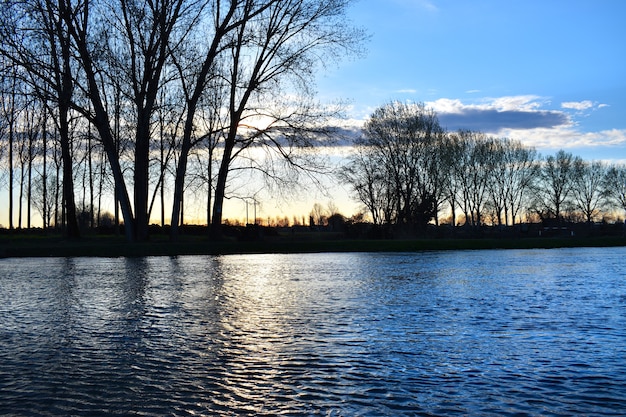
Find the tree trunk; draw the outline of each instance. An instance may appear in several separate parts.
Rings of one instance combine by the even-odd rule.
[[[9,169],[9,229],[12,230],[14,229],[13,219],[13,215],[14,199],[13,200],[14,186],[13,187],[14,179],[13,154],[14,136],[14,120],[13,107],[10,110],[12,114],[10,115],[9,128],[9,151],[8,155]],[[14,95],[12,101],[14,104]]]
[[[114,101],[114,131],[112,135],[114,153],[119,157],[120,149],[121,103],[121,89],[118,84],[116,85]],[[114,181],[114,223],[115,235],[119,237],[120,231],[120,205],[118,197],[119,189],[117,181]],[[126,234],[127,240],[132,240],[132,234]],[[111,163],[110,158],[106,152],[106,146],[105,148],[105,154],[109,160],[110,165]]]
[[[100,159],[99,181],[98,182],[98,197],[96,223],[96,227],[101,227],[102,207],[102,195],[104,178],[106,174],[105,158],[103,154],[101,154]]]
[[[178,238],[182,207],[183,194],[184,190],[184,181],[186,172],[189,150],[190,152],[190,137],[187,136],[187,126],[185,130],[181,152],[180,154],[176,171],[175,184],[171,220],[170,239],[175,240]]]
[[[67,237],[72,239],[81,237],[77,221],[74,193],[72,162],[70,147],[68,113],[68,106],[66,105],[59,108],[60,120],[59,119],[60,133],[60,137],[63,171],[63,198],[66,215],[67,225]]]
[[[179,224],[182,226],[184,226],[184,191],[182,197],[181,195],[180,206],[180,220]]]
[[[188,159],[188,155],[192,146],[191,140],[194,124],[194,120],[199,100],[204,92],[206,81],[214,61],[218,54],[218,49],[223,38],[229,31],[228,26],[229,26],[237,8],[237,2],[231,2],[230,7],[219,24],[204,59],[203,65],[197,75],[193,92],[187,103],[188,108],[183,133],[183,138],[179,160],[177,167],[176,173],[171,221],[171,240],[177,239],[179,222],[184,189],[184,182]]]
[[[32,194],[32,162],[34,158],[33,153],[33,142],[32,135],[29,135],[28,158],[28,173],[27,184],[28,182],[27,189],[27,229],[31,229],[31,216]]]
[[[118,218],[118,207],[121,209],[124,222],[125,236],[129,242],[135,241],[135,222],[127,190],[119,160],[116,142],[113,138],[109,129],[104,108],[101,107],[96,109],[96,121],[95,125],[99,132],[104,149],[106,153],[114,180],[116,208],[116,218]]]
[[[65,203],[67,219],[67,237],[72,239],[81,237],[76,216],[76,209],[74,196],[73,169],[70,145],[69,122],[69,113],[73,89],[73,81],[70,72],[71,65],[70,60],[69,40],[61,37],[62,32],[59,28],[60,39],[64,39],[61,43],[62,61],[61,75],[58,94],[60,138],[62,162],[63,162],[63,199]]]
[[[89,213],[90,217],[89,220],[90,228],[93,229],[94,227],[94,182],[92,160],[92,142],[91,129],[89,129],[88,136],[88,175],[90,195],[90,200]]]
[[[455,206],[456,205],[452,204],[451,209],[451,221],[453,229],[455,226],[456,228],[456,213]]]
[[[148,238],[148,206],[149,154],[150,123],[149,116],[145,114],[140,114],[137,126],[137,130],[135,147],[134,176],[134,197],[135,219],[136,224],[135,237],[136,241],[146,241]]]
[[[120,206],[118,198],[118,185],[114,183],[114,223],[115,235],[119,237],[120,231]]]
[[[207,172],[207,226],[211,225],[211,216],[212,196],[212,180],[211,182],[212,174],[212,152],[209,152],[209,156]]]
[[[109,128],[108,120],[106,112],[99,98],[92,100],[94,107],[95,117],[94,124],[99,133],[103,147],[106,153],[114,180],[116,205],[121,209],[122,215],[124,221],[125,235],[128,241],[131,242],[135,240],[135,221],[121,167],[119,159],[119,152],[116,140],[113,137]]]
[[[230,133],[226,143],[219,170],[215,193],[212,219],[210,227],[210,238],[213,240],[218,240],[222,238],[222,230],[221,230],[223,211],[223,205],[227,180],[232,152],[234,147],[235,133]]]
[[[84,221],[84,214],[86,213],[87,209],[86,203],[87,189],[87,172],[86,168],[82,168],[82,199],[80,209],[80,213],[81,218],[79,222],[79,224]]]
[[[42,125],[42,145],[43,147],[42,152],[43,156],[42,167],[43,194],[42,201],[43,199],[42,212],[42,228],[44,233],[49,225],[47,221],[49,216],[47,202],[48,202],[47,193],[47,126],[46,119],[44,113],[44,117]]]
[[[59,213],[60,187],[61,189],[60,182],[60,165],[58,159],[58,155],[56,145],[55,148],[55,159],[54,157],[56,171],[55,186],[55,197],[54,216],[55,228],[58,229],[61,218],[61,216]]]
[[[23,203],[23,199],[24,179],[25,175],[24,170],[24,163],[23,158],[20,162],[20,180],[19,187],[18,210],[18,228],[22,230],[22,221]],[[20,154],[24,152],[22,151]]]
[[[165,193],[164,189],[165,171],[166,167],[165,163],[164,148],[164,134],[163,129],[161,126],[160,149],[160,172],[161,178],[160,199],[161,204],[160,205],[161,225],[162,229],[165,225]]]
[[[76,44],[77,50],[84,72],[85,77],[90,94],[90,100],[93,107],[93,119],[91,120],[98,131],[103,146],[106,152],[110,164],[116,190],[116,199],[121,209],[125,225],[125,234],[128,241],[135,241],[135,221],[122,170],[120,165],[118,149],[110,128],[108,116],[101,96],[93,63],[91,53],[88,49],[88,42],[85,38],[85,34],[81,32],[74,26],[74,22],[69,13],[63,17]]]

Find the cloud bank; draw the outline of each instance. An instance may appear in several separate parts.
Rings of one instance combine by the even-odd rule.
[[[583,131],[577,118],[609,106],[588,100],[558,103],[556,110],[549,99],[533,95],[524,95],[482,99],[468,104],[458,99],[449,99],[445,98],[423,103],[436,112],[442,127],[449,131],[464,129],[474,130],[498,137],[506,137],[520,141],[541,151],[551,152],[560,149],[595,149],[604,148],[605,153],[614,154],[616,149],[623,149],[626,145],[626,129],[607,129],[599,131]],[[351,146],[354,139],[360,136],[363,123],[375,109],[367,107],[352,119],[338,121],[338,140],[335,146]]]
[[[550,104],[549,100],[538,96],[526,95],[484,99],[478,103],[467,104],[457,99],[441,99],[425,104],[435,110],[443,127],[450,131],[461,129],[467,129],[479,131],[496,136],[512,138],[539,149],[559,149],[626,146],[626,130],[612,129],[593,132],[582,132],[573,118],[572,112],[579,115],[583,112],[594,111],[608,106],[587,100],[561,103],[559,110],[546,110],[545,107]]]
[[[496,133],[506,129],[513,129],[518,130],[542,128],[553,128],[569,124],[569,120],[568,116],[562,113],[553,111],[537,111],[533,112],[525,111],[501,111],[493,109],[489,110],[468,109],[461,113],[443,113],[439,114],[440,125],[450,131],[455,131],[461,129],[477,130],[488,133]]]
[[[515,96],[490,99],[478,104],[464,104],[460,100],[440,99],[426,104],[437,112],[441,126],[452,132],[461,129],[478,130],[486,133],[497,134],[505,129],[523,130],[527,129],[552,128],[571,125],[572,123],[569,115],[562,111],[539,109],[544,104],[540,97],[534,96]]]

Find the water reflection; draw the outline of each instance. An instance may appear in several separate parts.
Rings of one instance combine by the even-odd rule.
[[[469,414],[619,415],[626,406],[626,287],[620,249],[580,249],[552,251],[502,251],[399,254],[326,254],[114,259],[63,259],[3,260],[0,264],[0,414],[25,415],[277,415],[436,415]]]

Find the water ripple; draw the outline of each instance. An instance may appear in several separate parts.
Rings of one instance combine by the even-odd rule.
[[[626,292],[621,249],[570,249],[546,251],[497,251],[402,254],[333,254],[114,259],[41,259],[0,261],[0,414],[17,416],[114,415],[161,416],[230,415],[416,416],[447,415],[605,415],[622,415],[626,405]]]

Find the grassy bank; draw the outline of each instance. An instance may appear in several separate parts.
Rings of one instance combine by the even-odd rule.
[[[212,242],[203,237],[193,236],[182,237],[179,242],[171,242],[164,236],[152,237],[149,242],[128,244],[122,237],[104,237],[98,236],[86,237],[79,240],[67,240],[57,236],[1,236],[0,241],[0,257],[72,257],[76,256],[121,257],[196,255],[237,254],[256,253],[305,253],[328,252],[409,252],[433,250],[523,249],[540,248],[626,246],[626,237],[587,237],[519,238],[515,239],[497,238],[469,239],[426,239],[370,240],[327,239],[318,238],[304,239],[279,238],[259,241],[246,241],[228,240],[217,242]]]

